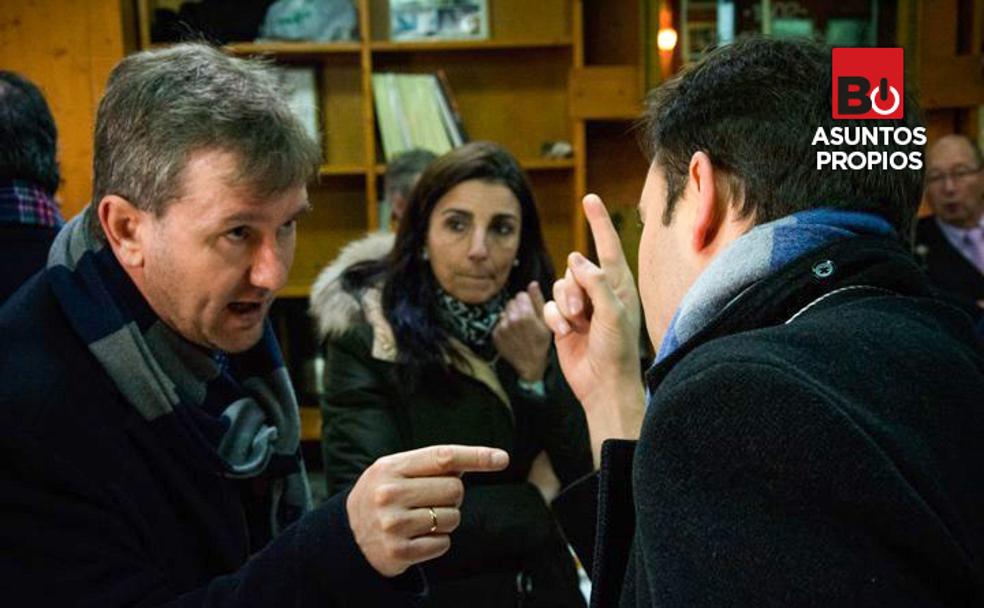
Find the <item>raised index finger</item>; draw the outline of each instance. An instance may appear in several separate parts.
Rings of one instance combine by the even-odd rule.
[[[600,197],[594,194],[587,194],[582,202],[593,237],[601,269],[620,269],[627,266],[620,240],[609,215]]]
[[[389,458],[396,460],[395,467],[396,471],[406,477],[423,477],[453,475],[469,472],[485,472],[503,470],[508,464],[509,458],[507,453],[500,449],[478,446],[438,445],[396,454]]]

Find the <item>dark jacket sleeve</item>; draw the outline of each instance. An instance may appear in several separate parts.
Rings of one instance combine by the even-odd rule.
[[[510,395],[514,401],[521,401],[523,406],[529,411],[533,432],[547,453],[562,489],[591,472],[593,468],[590,441],[585,414],[562,374],[554,350],[550,350],[551,361],[544,378],[545,395],[541,397],[531,396],[517,387],[515,373],[511,371],[509,383],[513,388]]]
[[[662,385],[657,399],[650,404],[634,460],[636,531],[622,605],[682,607],[734,605],[758,606],[937,605],[930,593],[932,581],[944,578],[946,569],[960,570],[959,549],[940,540],[951,538],[884,451],[885,442],[905,439],[872,436],[852,417],[864,415],[824,387],[767,363],[717,361],[679,367]],[[912,566],[934,563],[940,570],[916,572]],[[913,558],[920,555],[934,555],[934,561]],[[919,537],[926,541],[918,546],[910,543]]]
[[[532,484],[524,482],[467,486],[461,509],[462,522],[451,536],[451,547],[447,554],[425,565],[427,572],[442,577],[454,578],[475,575],[490,571],[521,570],[528,559],[544,554],[557,538],[551,514],[539,491]]]
[[[329,492],[336,492],[350,484],[379,457],[409,449],[409,438],[401,437],[398,408],[404,398],[395,394],[396,380],[385,375],[393,372],[389,366],[375,362],[370,355],[372,334],[367,326],[360,326],[341,337],[326,343],[325,395],[322,401],[323,423],[323,449]],[[446,555],[428,564],[427,569],[442,576],[455,577],[481,573],[490,569],[521,568],[522,560],[550,541],[553,528],[552,517],[538,490],[531,484],[524,482],[507,483],[468,483],[461,508],[462,522],[451,538],[451,548]]]
[[[90,483],[91,476],[31,436],[7,434],[0,443],[0,494],[4,497],[0,511],[0,585],[5,605],[233,607],[260,606],[376,606],[409,605],[426,587],[418,568],[394,579],[385,579],[370,566],[354,541],[345,510],[345,494],[341,494],[301,518],[239,568],[192,589],[168,579],[148,541],[131,522],[124,490]],[[196,555],[186,559],[200,561],[208,556]]]
[[[617,606],[629,556],[635,525],[632,482],[632,467],[636,441],[608,440],[602,446],[600,470],[586,476],[567,487],[554,501],[552,506],[567,539],[592,579],[592,601],[595,606]]]
[[[322,420],[322,451],[329,496],[355,483],[360,474],[380,457],[407,449],[406,439],[400,435],[397,408],[400,397],[393,392],[392,384],[381,376],[387,372],[371,358],[371,332],[367,326],[358,326],[347,334],[325,343],[325,393],[321,400]]]

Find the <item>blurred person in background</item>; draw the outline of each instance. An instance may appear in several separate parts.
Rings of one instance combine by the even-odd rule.
[[[323,317],[317,312],[346,306],[351,300],[346,297],[333,297],[343,293],[329,287],[345,269],[357,263],[382,260],[390,254],[396,236],[388,227],[398,227],[406,208],[410,195],[422,172],[436,157],[434,153],[424,149],[413,149],[398,155],[388,164],[384,179],[384,203],[382,211],[390,211],[385,218],[381,215],[381,221],[389,222],[380,229],[346,245],[332,263],[320,273],[311,291],[310,313],[316,320]],[[323,335],[324,330],[316,330]]]
[[[387,165],[384,177],[384,199],[390,211],[389,221],[394,227],[398,226],[404,215],[413,189],[421,174],[432,161],[438,156],[429,150],[419,148],[406,151],[396,156]]]
[[[915,252],[925,265],[927,274],[939,287],[984,311],[984,164],[980,148],[965,135],[946,135],[931,146],[927,152],[926,195],[934,214],[919,221],[916,229]]]
[[[0,174],[0,257],[3,261],[0,271],[0,303],[4,302],[26,279],[44,267],[50,245],[64,221],[54,196],[60,181],[57,159],[57,130],[50,110],[41,92],[33,83],[13,72],[0,71]]]
[[[446,442],[495,446],[509,452],[511,465],[500,474],[467,476],[461,524],[452,537],[453,550],[424,569],[432,586],[428,606],[575,606],[583,604],[573,562],[547,503],[558,485],[567,485],[592,470],[585,418],[559,371],[543,316],[542,286],[551,283],[554,272],[544,245],[535,203],[526,175],[507,151],[491,143],[473,142],[446,154],[428,166],[414,190],[389,259],[327,269],[336,279],[319,287],[348,304],[314,311],[325,339],[326,393],[323,399],[323,449],[329,494],[344,490],[375,460],[393,452]],[[314,294],[314,301],[328,301],[324,294]]]

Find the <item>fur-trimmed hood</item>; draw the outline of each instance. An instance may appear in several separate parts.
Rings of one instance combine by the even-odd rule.
[[[310,298],[309,313],[316,322],[319,340],[342,335],[354,324],[363,320],[362,303],[356,295],[345,290],[342,284],[341,277],[348,268],[360,262],[379,260],[389,254],[395,241],[395,234],[387,232],[370,234],[345,246],[331,263],[323,269],[312,287]]]
[[[392,330],[384,315],[381,303],[382,291],[379,286],[367,286],[364,292],[354,293],[347,291],[342,284],[341,278],[347,269],[360,262],[379,260],[389,254],[395,241],[395,235],[391,233],[374,233],[349,244],[342,249],[336,259],[326,266],[313,285],[310,300],[309,313],[316,321],[319,340],[339,337],[356,323],[367,322],[373,330],[372,357],[378,360],[392,362],[397,359],[397,349]],[[460,356],[451,359],[451,364],[460,372],[486,385],[502,402],[506,407],[511,409],[510,399],[492,365],[481,359],[462,343],[452,338],[450,343]]]

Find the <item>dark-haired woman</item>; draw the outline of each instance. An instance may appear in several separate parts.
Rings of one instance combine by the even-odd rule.
[[[549,466],[563,486],[592,470],[586,422],[553,357],[550,331],[542,321],[542,286],[553,284],[552,268],[544,246],[534,200],[526,176],[510,154],[495,144],[476,142],[460,147],[432,163],[418,180],[391,253],[380,260],[381,251],[347,251],[324,271],[312,294],[312,310],[326,339],[326,394],[323,400],[323,451],[329,493],[340,491],[355,481],[361,472],[380,456],[428,445],[447,443],[497,446],[510,452],[510,467],[500,474],[466,475],[460,527],[452,534],[450,552],[424,566],[430,585],[429,606],[582,606],[575,568],[540,489],[530,481]]]

